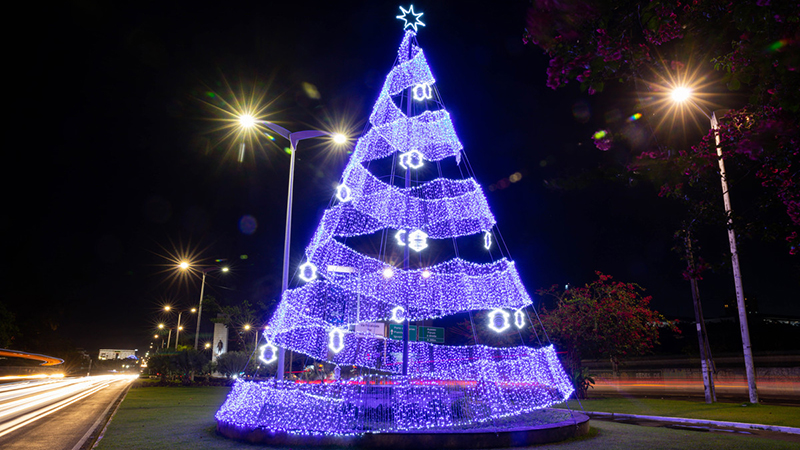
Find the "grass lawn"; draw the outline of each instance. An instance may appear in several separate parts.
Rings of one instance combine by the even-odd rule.
[[[784,406],[773,405],[732,403],[721,403],[707,404],[701,401],[630,398],[606,398],[602,399],[586,399],[581,402],[584,410],[588,411],[689,418],[783,426],[800,428],[800,407]],[[579,411],[582,409],[576,401],[570,400],[569,407]],[[555,407],[565,407],[561,404]]]
[[[249,444],[227,439],[216,435],[214,414],[224,400],[230,388],[224,387],[149,387],[131,389],[113,419],[98,446],[97,450],[134,449],[140,450],[188,448],[192,450],[260,448]],[[743,449],[797,449],[797,443],[758,437],[646,427],[593,420],[590,435],[576,440],[536,447],[536,449],[556,449],[560,450],[581,449],[659,449],[694,450],[710,448]]]

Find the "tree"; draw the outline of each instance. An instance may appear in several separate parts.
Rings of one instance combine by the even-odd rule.
[[[247,352],[233,351],[229,351],[219,356],[216,361],[218,372],[228,377],[244,372],[250,360],[251,354]]]
[[[167,376],[171,374],[172,371],[170,354],[159,353],[152,356],[148,359],[148,367],[152,373],[160,375],[160,379],[162,383],[166,382]]]
[[[555,89],[576,80],[589,95],[601,92],[614,80],[631,85],[633,91],[644,91],[644,97],[662,97],[672,85],[692,82],[692,75],[718,71],[720,82],[732,92],[747,94],[728,99],[737,103],[721,124],[722,151],[730,178],[742,185],[741,178],[752,177],[751,185],[760,192],[760,208],[754,208],[755,217],[733,222],[753,224],[748,231],[764,231],[766,239],[783,238],[791,255],[800,252],[800,153],[800,51],[799,7],[797,2],[762,0],[695,0],[691,1],[663,0],[532,0],[523,41],[544,50],[550,59],[546,84]],[[721,208],[709,208],[708,204],[719,204],[718,184],[708,183],[709,175],[717,173],[717,158],[713,131],[709,131],[702,141],[689,149],[673,149],[666,145],[644,150],[635,148],[627,167],[636,176],[647,176],[663,187],[660,194],[683,200],[692,209],[688,222],[693,223],[698,219],[719,221]],[[596,144],[602,151],[623,143],[625,134],[604,130],[594,138]],[[660,124],[666,117],[655,117],[659,105],[642,101],[639,107],[655,113],[643,117]],[[762,213],[777,207],[783,210],[783,219]]]
[[[202,373],[205,367],[209,361],[209,357],[203,352],[187,347],[175,355],[171,355],[169,367],[185,379],[188,377],[190,380],[194,381],[195,374]]]
[[[563,359],[567,368],[576,384],[579,394],[584,394],[589,385],[585,381],[588,376],[580,361],[585,358],[610,358],[614,371],[625,358],[648,353],[658,343],[659,327],[666,326],[675,332],[679,332],[675,325],[667,322],[658,312],[649,308],[651,296],[642,296],[643,289],[635,283],[613,282],[611,276],[597,271],[598,279],[582,287],[573,287],[563,290],[556,286],[537,291],[538,295],[555,300],[555,305],[550,309],[542,308],[540,312],[541,325],[533,323],[534,329],[543,326],[549,336],[566,355]]]
[[[15,341],[19,338],[20,332],[19,328],[15,322],[16,318],[15,314],[6,308],[4,304],[0,302],[0,348],[12,349]]]
[[[520,346],[519,332],[525,331],[526,309],[532,302],[512,261],[504,255],[495,230],[496,223],[482,189],[462,159],[462,145],[435,86],[436,81],[413,31],[407,30],[400,45],[395,64],[387,76],[370,116],[370,127],[360,138],[325,211],[297,269],[298,287],[286,290],[264,333],[268,345],[279,346],[334,365],[333,380],[341,379],[342,369],[362,375],[356,383],[336,383],[335,393],[327,384],[296,386],[281,381],[257,386],[239,382],[217,416],[219,421],[270,428],[276,426],[305,433],[352,433],[423,429],[433,423],[443,427],[515,415],[568,399],[573,390],[552,346]],[[486,345],[485,341],[467,346],[409,340],[410,325],[479,310],[487,310],[488,323],[471,324],[515,336],[516,346]],[[368,385],[378,382],[391,386],[390,402],[379,407],[389,409],[391,418],[375,424],[364,411],[371,395]],[[364,322],[402,323],[403,340],[386,339],[355,326]],[[293,143],[317,134],[312,131],[290,132],[268,125]],[[283,398],[290,407],[262,409],[255,399]],[[476,255],[459,251],[456,239],[471,242]],[[431,380],[431,387],[407,382],[411,378]],[[459,401],[446,393],[451,385],[457,385]],[[278,367],[279,379],[285,368]]]
[[[211,321],[215,323],[221,323],[234,333],[229,334],[231,340],[235,345],[231,347],[246,350],[251,342],[253,342],[252,333],[259,332],[261,319],[271,304],[260,301],[254,306],[247,299],[236,305],[227,305],[221,306],[212,298],[208,298],[209,310],[218,313],[217,317],[212,318]],[[245,331],[246,326],[256,329],[252,331]]]

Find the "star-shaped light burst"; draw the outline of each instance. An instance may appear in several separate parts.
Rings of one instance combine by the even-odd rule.
[[[416,33],[418,30],[417,26],[426,26],[419,18],[425,13],[415,13],[413,5],[410,5],[408,10],[404,9],[401,5],[400,10],[403,13],[395,18],[399,19],[404,20],[404,29],[412,27]],[[411,17],[408,16],[413,16],[413,20]]]

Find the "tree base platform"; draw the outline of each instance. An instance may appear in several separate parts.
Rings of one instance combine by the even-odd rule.
[[[236,425],[218,421],[217,428],[218,433],[228,438],[259,444],[278,446],[331,447],[382,449],[413,448],[417,450],[426,449],[463,449],[520,447],[557,442],[584,435],[589,432],[589,417],[581,413],[573,412],[569,418],[559,422],[533,425],[497,428],[490,424],[478,425],[474,428],[453,430],[439,430],[424,432],[388,432],[347,435],[317,435],[299,434],[262,428],[244,428]]]

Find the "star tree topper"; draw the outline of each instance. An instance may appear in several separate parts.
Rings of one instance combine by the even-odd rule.
[[[395,17],[398,19],[404,20],[404,29],[411,27],[414,29],[414,33],[418,31],[417,26],[426,26],[419,18],[425,13],[415,13],[412,4],[409,8],[408,11],[401,6],[400,7],[402,14]],[[413,22],[412,20],[409,16],[413,16]]]

